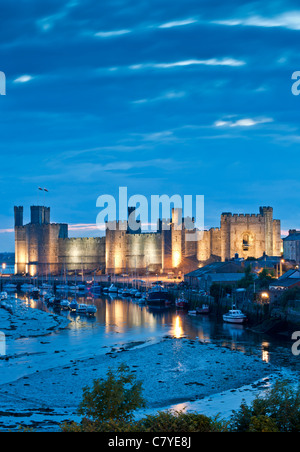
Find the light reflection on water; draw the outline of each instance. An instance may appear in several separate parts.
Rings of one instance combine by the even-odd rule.
[[[102,298],[83,297],[77,296],[77,303],[96,304],[97,312],[94,318],[90,318],[61,310],[58,314],[66,317],[72,321],[67,329],[56,334],[52,334],[45,339],[49,342],[49,350],[59,346],[82,357],[87,355],[103,352],[102,348],[138,341],[158,340],[167,335],[177,338],[186,337],[207,342],[214,342],[234,350],[255,354],[264,361],[272,362],[270,351],[277,345],[288,348],[289,344],[284,341],[274,340],[251,332],[244,325],[231,325],[218,320],[214,317],[203,315],[191,316],[184,310],[178,310],[174,307],[160,309],[140,304],[138,300],[122,299],[109,296]],[[33,354],[39,351],[40,338],[30,338],[10,345],[12,353],[19,353],[26,350]],[[39,309],[49,312],[53,312],[53,308],[47,306],[42,300],[34,300],[23,294],[18,296],[21,302],[35,309]]]

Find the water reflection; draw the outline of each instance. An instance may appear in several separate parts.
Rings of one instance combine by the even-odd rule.
[[[60,311],[58,315],[63,315],[71,321],[69,327],[63,332],[59,333],[69,345],[75,346],[83,355],[88,348],[97,352],[101,347],[121,343],[159,338],[168,335],[177,338],[187,337],[191,339],[217,343],[230,349],[255,354],[265,362],[271,362],[276,345],[289,347],[289,345],[274,339],[270,340],[264,336],[253,333],[243,325],[233,325],[225,323],[212,316],[191,316],[184,310],[178,310],[174,307],[160,309],[141,304],[136,299],[132,300],[127,298],[123,299],[111,296],[94,298],[81,296],[77,296],[77,303],[94,304],[97,308],[97,312],[94,318],[80,315],[66,311]],[[53,308],[49,306],[40,300],[35,300],[23,294],[18,296],[18,303],[22,303],[32,308],[53,312]]]
[[[182,319],[177,315],[175,319],[175,323],[173,329],[172,331],[171,329],[171,335],[172,335],[176,338],[181,338],[183,335]]]

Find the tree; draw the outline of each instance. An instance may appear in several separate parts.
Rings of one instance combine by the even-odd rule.
[[[145,401],[142,395],[142,382],[136,380],[135,376],[131,373],[126,365],[121,364],[114,373],[113,369],[108,369],[106,380],[94,379],[92,388],[86,387],[83,390],[83,399],[79,407],[79,413],[84,417],[82,425],[72,424],[71,427],[63,426],[63,431],[114,431],[120,423],[120,425],[129,423],[133,420],[134,411],[145,406]]]
[[[232,418],[231,430],[238,432],[269,432],[273,431],[284,432],[300,432],[300,386],[295,387],[286,380],[282,381],[277,381],[274,385],[268,392],[265,397],[257,397],[252,403],[250,407],[243,403],[238,411],[235,412]]]
[[[244,274],[244,276],[237,284],[239,288],[243,288],[247,289],[248,288],[255,283],[254,282],[255,277],[253,273],[252,272],[250,264],[249,266],[245,267]]]
[[[258,279],[258,284],[260,289],[268,289],[270,284],[273,280],[273,275],[267,269],[263,269],[259,274]]]

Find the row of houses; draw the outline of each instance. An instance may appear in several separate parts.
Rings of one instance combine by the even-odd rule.
[[[236,255],[234,260],[222,262],[214,262],[185,275],[185,282],[192,287],[209,292],[211,285],[217,283],[217,284],[237,286],[240,281],[244,278],[246,267],[250,266],[252,273],[258,275],[264,268],[276,279],[283,275],[284,270],[294,266],[288,262],[283,261],[281,257],[270,257],[264,254],[261,258],[254,260],[245,260],[241,259]]]

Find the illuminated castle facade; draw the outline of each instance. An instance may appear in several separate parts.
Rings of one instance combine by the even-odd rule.
[[[176,271],[188,272],[211,261],[232,259],[236,254],[245,259],[249,257],[260,258],[264,253],[270,256],[280,256],[282,252],[281,227],[280,220],[273,220],[273,208],[261,206],[259,215],[234,215],[226,212],[221,215],[221,226],[204,232],[198,240],[189,240],[189,235],[195,232],[185,229],[181,209],[172,209],[172,219],[159,220],[157,232],[151,233],[142,233],[141,228],[133,231],[121,222],[114,222],[114,229],[108,222],[105,237],[87,238],[68,238],[68,224],[58,224],[50,222],[50,208],[39,206],[31,206],[31,220],[29,224],[23,225],[23,207],[15,207],[15,273],[20,274],[38,275],[53,274],[61,274],[66,271],[82,270],[88,272],[100,271],[104,273],[155,272],[153,273]],[[171,226],[165,229],[164,224]],[[178,228],[178,224],[184,225]]]

